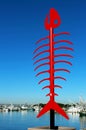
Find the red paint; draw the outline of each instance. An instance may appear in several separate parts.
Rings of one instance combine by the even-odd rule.
[[[53,8],[50,9],[50,14],[48,15],[47,16],[45,20],[45,26],[46,30],[51,30],[55,28],[59,26],[61,22],[60,17],[57,11]],[[50,20],[50,24],[49,22]],[[55,22],[56,22],[56,23],[55,24]],[[51,31],[51,32],[52,32],[53,31]]]
[[[66,57],[70,58],[74,57],[72,55],[63,53],[59,54],[54,54],[55,51],[62,50],[73,51],[73,49],[72,48],[67,46],[68,45],[73,45],[71,44],[73,43],[68,40],[62,40],[54,41],[54,38],[57,36],[64,35],[68,35],[71,33],[65,32],[61,32],[57,34],[54,34],[54,29],[58,27],[58,25],[59,27],[61,22],[60,17],[58,13],[55,9],[51,8],[53,9],[50,9],[50,14],[48,15],[47,16],[45,20],[45,29],[49,31],[49,36],[47,36],[43,38],[42,38],[35,43],[38,44],[43,40],[49,39],[49,43],[45,44],[42,45],[37,47],[34,52],[35,56],[34,55],[33,59],[37,58],[42,54],[47,53],[45,52],[49,53],[49,56],[41,58],[40,58],[33,63],[36,64],[38,63],[38,64],[35,68],[35,70],[39,69],[42,66],[46,66],[46,65],[50,66],[49,70],[44,70],[38,73],[36,76],[40,76],[40,75],[45,73],[49,73],[50,77],[42,79],[38,84],[40,84],[45,81],[47,80],[51,82],[50,83],[48,86],[44,86],[42,89],[48,88],[50,90],[50,94],[45,95],[50,97],[50,100],[49,101],[39,113],[37,117],[39,117],[46,113],[48,111],[52,109],[59,113],[60,114],[67,119],[69,119],[69,118],[66,113],[55,101],[55,96],[57,96],[59,95],[54,92],[55,87],[56,88],[62,88],[61,86],[57,85],[55,85],[54,80],[56,79],[67,80],[63,77],[59,76],[54,76],[54,73],[60,71],[66,72],[69,73],[71,72],[67,69],[63,68],[59,68],[55,69],[54,66],[55,64],[62,63],[70,65],[72,65],[72,63],[70,61],[66,60],[56,60],[53,58],[63,57],[67,58]],[[49,49],[41,51],[42,52],[37,53],[40,49],[46,47],[46,46],[50,48]],[[48,60],[47,62],[39,64],[42,60]],[[60,43],[65,43],[63,42],[68,43],[64,46],[60,45]],[[55,44],[59,44],[59,47],[55,48],[54,46]]]

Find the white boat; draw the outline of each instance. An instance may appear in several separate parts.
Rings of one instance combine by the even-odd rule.
[[[78,107],[74,106],[76,107],[72,106],[68,108],[70,109],[67,110],[68,113],[79,113],[80,112],[82,108],[80,107]]]
[[[28,107],[24,105],[22,105],[21,108],[21,110],[28,110]]]
[[[12,104],[7,107],[8,111],[12,111],[14,109],[14,105]]]
[[[3,112],[8,112],[8,108],[3,108]]]
[[[40,111],[42,108],[38,105],[37,105],[32,108],[36,111]]]
[[[7,107],[8,111],[19,111],[21,109],[19,107],[15,106],[12,104]]]

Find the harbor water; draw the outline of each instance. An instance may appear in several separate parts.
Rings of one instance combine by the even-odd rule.
[[[49,113],[48,113],[44,115],[40,118],[36,118],[36,115],[39,113],[32,111],[22,111],[20,112],[0,112],[0,130],[27,130],[28,128],[42,126],[49,126]],[[67,126],[76,128],[76,130],[84,130],[82,129],[86,128],[86,118],[85,116],[81,117],[79,117],[79,114],[74,114],[70,113],[72,114],[68,114],[70,119],[68,120],[65,119],[61,116],[57,114],[55,114],[55,125],[58,126]]]

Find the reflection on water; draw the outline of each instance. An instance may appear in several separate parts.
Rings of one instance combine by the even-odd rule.
[[[23,116],[27,114],[27,113],[26,109],[25,111],[21,111],[21,115]]]
[[[69,119],[70,120],[68,120],[57,114],[56,115],[56,125],[60,126],[73,127],[77,129],[75,130],[80,130],[79,116],[79,114],[76,114],[68,113]]]
[[[83,128],[86,128],[86,116],[81,117],[79,118],[80,122],[80,130],[83,130]]]
[[[37,112],[27,111],[22,111],[20,112],[8,112],[8,113],[6,112],[0,113],[0,130],[27,130],[27,128],[35,127],[40,126],[48,126],[49,124],[49,113],[48,113],[44,115],[40,118],[36,118],[37,113],[38,114]],[[83,130],[83,128],[86,128],[86,118],[85,116],[81,117],[79,117],[79,114],[73,114],[72,113],[68,114],[68,115],[70,119],[68,120],[67,120],[61,116],[57,114],[55,114],[55,125],[58,126],[62,126],[73,127],[77,129],[75,130]]]
[[[67,126],[76,128],[76,130],[84,130],[82,129],[86,128],[86,116],[80,117],[78,113],[72,113],[74,114],[70,113],[67,115],[69,116],[69,120],[64,119],[64,118],[57,114],[56,114],[55,118],[56,122],[56,125],[61,126]]]

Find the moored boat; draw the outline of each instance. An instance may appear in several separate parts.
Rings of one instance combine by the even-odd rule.
[[[79,112],[79,115],[82,116],[86,116],[86,111],[83,111]]]

